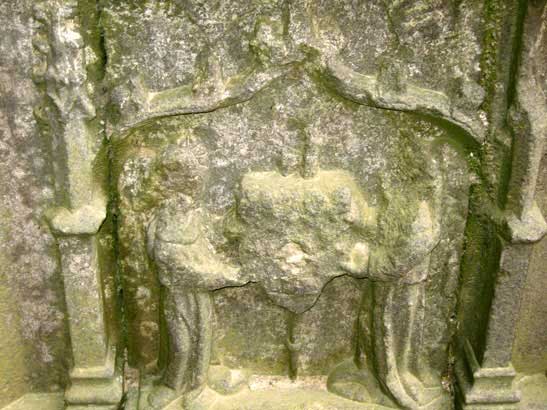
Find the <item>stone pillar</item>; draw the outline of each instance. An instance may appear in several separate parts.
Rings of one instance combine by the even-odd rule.
[[[511,363],[513,346],[521,299],[521,291],[526,279],[533,244],[539,241],[547,232],[547,225],[534,199],[538,174],[547,134],[547,106],[540,76],[545,70],[543,58],[547,44],[547,2],[542,1],[529,3],[523,23],[522,48],[516,79],[516,92],[507,116],[512,140],[511,174],[504,210],[491,214],[491,223],[496,226],[495,240],[499,240],[498,266],[494,275],[494,281],[488,313],[484,316],[467,314],[466,320],[484,320],[485,332],[481,344],[475,336],[473,344],[464,330],[459,336],[460,357],[456,367],[459,392],[459,408],[467,410],[509,410],[518,409],[521,396],[514,383],[516,372]],[[488,293],[474,296],[488,298]]]
[[[459,392],[458,400],[460,409],[471,410],[487,409],[498,410],[517,410],[521,398],[520,393],[514,386],[514,380],[516,373],[511,362],[512,350],[520,304],[521,290],[527,274],[531,248],[529,244],[520,243],[516,240],[504,244],[501,252],[499,269],[497,273],[489,314],[487,318],[486,332],[481,359],[478,355],[475,348],[464,335],[460,341],[461,355],[457,364],[457,377]]]
[[[60,235],[58,238],[66,301],[73,361],[73,367],[70,374],[71,384],[65,393],[65,400],[71,410],[82,408],[89,409],[116,409],[122,394],[121,371],[120,367],[121,363],[117,363],[116,346],[109,333],[102,283],[102,274],[99,261],[98,239],[96,235]]]
[[[55,177],[57,206],[47,211],[46,216],[58,242],[61,269],[64,285],[72,358],[72,369],[70,373],[70,383],[65,392],[65,402],[69,410],[112,410],[118,408],[123,392],[121,372],[121,361],[117,360],[115,323],[108,319],[115,316],[112,303],[105,303],[105,267],[108,256],[101,251],[100,241],[107,212],[107,195],[104,191],[107,173],[95,171],[107,169],[108,165],[101,127],[101,112],[96,108],[100,95],[100,88],[95,76],[88,75],[101,60],[100,47],[92,41],[93,11],[97,9],[95,0],[44,0],[36,3],[35,13],[38,29],[33,43],[41,58],[34,70],[34,80],[44,96],[42,104],[34,110],[43,135],[51,144],[53,155],[52,165]],[[97,35],[95,42],[101,41]]]
[[[103,296],[101,290],[101,281],[99,269],[96,240],[95,236],[77,236],[73,235],[58,238],[68,317],[74,364],[73,374],[83,373],[88,368],[100,368],[105,365],[104,360],[107,350],[107,336],[105,330],[103,303]]]

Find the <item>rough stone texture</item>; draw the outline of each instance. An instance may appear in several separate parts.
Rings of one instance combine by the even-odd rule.
[[[547,239],[543,238],[533,249],[527,281],[524,290],[523,302],[520,314],[513,354],[514,354],[513,362],[518,370],[526,373],[543,372],[547,366],[547,353],[544,348],[547,344],[547,329],[543,324],[547,313],[547,301],[544,295],[547,287],[547,275],[545,275],[545,261],[547,261]],[[543,3],[543,12],[541,11],[542,3],[538,2],[535,6],[530,25],[543,35],[542,41],[536,39],[535,56],[539,62],[545,62],[547,58],[546,25],[547,12]],[[539,173],[537,189],[535,193],[535,198],[544,215],[547,211],[547,154],[544,153]],[[543,90],[543,102],[547,101],[547,73],[543,70],[538,70],[536,86]],[[546,138],[544,134],[543,144]]]
[[[276,218],[291,220],[299,211],[298,191],[330,198],[329,188],[320,188],[313,175],[321,180],[322,168],[342,175],[344,169],[364,192],[368,206],[379,209],[383,235],[388,238],[415,218],[414,201],[430,197],[439,188],[444,209],[432,208],[442,223],[442,237],[432,256],[425,298],[429,325],[424,325],[427,353],[438,379],[447,369],[447,344],[454,330],[450,322],[456,299],[457,277],[465,220],[455,215],[466,215],[468,179],[466,160],[474,161],[464,135],[459,149],[443,142],[451,140],[448,131],[421,117],[360,106],[333,94],[328,81],[314,67],[315,62],[305,52],[307,48],[325,56],[335,55],[351,68],[370,75],[380,72],[379,80],[387,87],[398,75],[414,84],[453,96],[461,85],[466,91],[455,104],[461,109],[478,106],[482,97],[478,82],[479,36],[476,11],[463,5],[457,17],[439,3],[421,24],[432,32],[426,48],[416,47],[423,33],[415,25],[416,16],[427,10],[408,4],[400,7],[366,4],[371,13],[360,13],[349,3],[334,7],[317,4],[306,10],[298,4],[255,3],[229,3],[190,4],[181,9],[178,3],[150,6],[131,3],[108,6],[103,12],[108,60],[107,81],[114,90],[112,115],[109,124],[114,142],[114,174],[119,194],[119,222],[121,270],[128,321],[130,363],[153,375],[161,361],[160,291],[154,266],[146,255],[146,231],[157,206],[178,191],[197,199],[193,189],[182,182],[194,178],[185,167],[204,168],[204,187],[199,188],[200,213],[208,214],[207,242],[220,254],[244,266],[254,266],[248,278],[264,288],[270,297],[257,289],[215,290],[214,301],[217,313],[214,323],[211,362],[260,374],[295,375],[324,375],[360,344],[361,335],[353,329],[359,315],[358,304],[340,304],[328,285],[318,304],[312,305],[317,293],[307,302],[278,293],[305,289],[295,281],[277,283],[279,272],[272,270],[265,282],[259,275],[269,266],[266,260],[278,237],[280,251],[298,258],[298,247],[282,244],[283,236],[294,237],[301,230],[306,251],[318,259],[326,275],[340,275],[332,257],[320,250],[334,246],[333,235],[344,228],[339,224],[329,228],[328,216],[312,217],[288,228],[276,227]],[[197,99],[203,91],[203,104],[214,107],[215,88],[228,78],[248,75],[272,65],[303,61],[279,79],[274,67],[267,87],[244,98],[240,104],[206,113],[163,119],[133,129],[127,137],[122,131],[149,111],[151,115],[166,103],[166,113],[176,112],[176,91],[155,94],[148,107],[142,106],[146,93],[186,85],[193,86]],[[176,252],[156,245],[155,257],[161,280],[171,288],[176,279],[161,279],[189,249],[165,258],[161,252]],[[278,169],[280,177],[267,177],[264,194],[248,189],[245,182]],[[450,71],[444,52],[461,46],[463,58],[458,58],[456,71]],[[315,244],[305,238],[307,226],[316,223],[323,229]],[[224,218],[236,208],[241,222],[228,222],[229,236],[223,234]],[[410,68],[410,73],[383,73],[396,62]],[[341,178],[328,178],[333,191],[348,184]],[[356,286],[336,280],[331,285],[350,287],[339,291],[340,296]],[[271,300],[299,314],[306,311],[301,317],[295,317],[272,304]],[[282,175],[300,173],[310,180],[295,178],[293,185]],[[279,201],[257,198],[279,190]],[[448,34],[453,29],[470,41],[461,42]],[[263,236],[269,244],[261,251],[254,245]],[[380,26],[385,20],[385,13],[391,14],[393,27]],[[442,60],[434,73],[426,62]],[[273,207],[275,217],[268,229],[268,210]],[[205,337],[202,332],[174,338]],[[194,98],[180,88],[180,99]],[[287,339],[298,350],[288,353]],[[170,219],[164,226],[176,226],[178,219]],[[374,38],[360,29],[378,32]],[[387,270],[377,261],[379,273]],[[371,25],[358,19],[370,17]],[[260,305],[260,319],[253,319]],[[184,58],[176,58],[177,52],[184,52]],[[372,53],[378,58],[362,58]]]
[[[0,359],[3,364],[10,363],[10,366],[3,366],[0,375],[1,384],[0,389],[2,399],[0,405],[4,406],[28,392],[28,370],[25,361],[25,350],[23,346],[17,311],[13,308],[14,304],[10,294],[9,289],[3,287],[0,296],[2,296],[2,303],[0,309],[1,326],[0,330],[4,336],[9,334],[14,335],[2,343],[0,347]]]
[[[546,240],[530,245],[545,233],[547,159],[539,168],[545,138],[547,78],[545,74],[547,8],[545,0],[515,1],[252,0],[236,1],[129,0],[24,0],[0,5],[0,135],[0,408],[28,392],[61,391],[70,410],[116,408],[122,397],[122,374],[129,390],[126,410],[185,409],[451,409],[455,401],[461,409],[546,410],[540,392],[546,384],[547,354],[545,279]],[[61,395],[25,396],[9,408],[61,407]]]
[[[2,339],[0,343],[0,407],[27,391],[44,391],[59,390],[66,383],[68,360],[64,303],[55,242],[43,217],[43,213],[53,200],[52,178],[49,145],[38,132],[33,110],[40,98],[31,78],[34,62],[32,42],[35,25],[32,16],[32,1],[7,1],[0,8],[0,102],[0,211],[2,216],[0,224],[0,276]]]
[[[547,239],[545,238],[535,245],[531,258],[531,262],[527,280],[524,290],[523,302],[521,308],[513,354],[513,362],[517,370],[526,373],[544,372],[547,367],[547,353],[545,347],[547,343],[547,328],[544,324],[547,316],[547,303],[544,292],[547,288],[547,275],[545,275],[545,261],[547,261]],[[547,155],[544,155],[537,192],[537,201],[544,214],[547,213]]]

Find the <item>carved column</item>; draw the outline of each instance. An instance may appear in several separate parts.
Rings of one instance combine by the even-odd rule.
[[[109,317],[113,317],[112,304],[106,304],[105,285],[107,251],[102,251],[100,241],[104,234],[101,228],[106,217],[107,198],[103,188],[106,177],[97,174],[96,169],[104,169],[108,167],[101,131],[100,115],[96,112],[97,86],[90,77],[89,71],[99,57],[86,42],[82,11],[95,5],[94,1],[46,1],[36,5],[35,15],[40,27],[34,44],[42,59],[35,69],[35,81],[44,94],[43,104],[36,109],[36,116],[41,126],[43,135],[51,141],[56,191],[57,207],[50,209],[46,216],[58,241],[61,269],[64,286],[70,339],[72,350],[72,369],[70,373],[70,384],[65,392],[65,401],[68,409],[116,409],[121,399],[122,393],[121,372],[116,359],[116,333]]]
[[[513,343],[521,299],[521,290],[526,278],[533,244],[540,240],[547,231],[547,225],[534,199],[536,184],[547,131],[547,103],[539,76],[542,69],[541,55],[546,39],[546,5],[544,1],[528,6],[524,24],[520,64],[516,78],[516,91],[508,117],[512,139],[511,175],[504,210],[501,215],[493,215],[491,219],[496,228],[495,236],[499,246],[492,252],[497,254],[498,265],[495,271],[490,305],[486,316],[467,314],[466,320],[483,320],[486,327],[481,343],[471,342],[464,330],[460,335],[460,358],[457,368],[459,394],[459,407],[466,410],[491,409],[507,410],[518,409],[521,395],[514,385],[515,371],[511,363]],[[489,297],[483,293],[481,297]]]

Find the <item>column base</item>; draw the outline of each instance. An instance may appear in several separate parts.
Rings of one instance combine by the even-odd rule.
[[[72,370],[71,375],[71,384],[65,391],[65,397],[66,409],[73,410],[117,410],[124,394],[123,371],[123,365],[122,361],[116,358],[116,350],[112,348],[106,358],[104,366],[92,368],[77,368]]]
[[[457,361],[456,366],[457,391],[456,402],[458,410],[518,410],[521,399],[521,394],[519,390],[515,388],[514,382],[516,375],[514,368],[510,365],[506,367],[492,368],[483,368],[479,365],[472,347],[466,339],[464,342],[463,357]]]

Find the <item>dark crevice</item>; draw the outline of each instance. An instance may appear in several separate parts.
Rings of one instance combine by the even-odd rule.
[[[517,91],[519,68],[521,61],[521,55],[523,48],[523,41],[524,23],[527,7],[527,0],[519,0],[518,7],[518,14],[516,20],[515,34],[512,43],[512,58],[509,65],[509,74],[507,94],[507,103],[505,119],[505,125],[509,131],[512,141],[510,149],[507,151],[504,163],[501,168],[500,183],[500,200],[502,208],[507,207],[509,200],[509,192],[512,173],[513,161],[515,150],[516,136],[513,129],[508,121],[509,113],[511,109],[518,109]]]
[[[527,5],[527,0],[515,0],[505,3],[490,0],[485,3],[485,30],[483,42],[483,54],[481,64],[481,69],[483,73],[481,84],[488,93],[482,108],[487,114],[490,123],[487,140],[482,152],[483,181],[493,204],[502,209],[506,202],[512,163],[512,142],[513,136],[507,120],[509,109],[513,105],[516,93],[516,80],[518,72],[519,56],[522,46],[522,34]]]
[[[508,137],[512,137],[507,121],[507,115],[516,98],[516,85],[522,45],[522,36],[527,4],[527,0],[517,0],[504,4],[490,0],[485,3],[485,29],[481,67],[482,75],[481,84],[488,93],[482,107],[487,114],[490,122],[487,139],[481,149],[481,160],[479,172],[481,183],[470,187],[469,204],[464,245],[460,262],[460,268],[458,298],[456,309],[458,330],[454,335],[450,346],[451,358],[458,354],[465,340],[469,340],[479,360],[483,358],[489,314],[494,290],[493,285],[498,274],[502,243],[499,236],[500,212],[506,200],[512,163],[512,154]]]
[[[100,56],[100,65],[97,69],[98,73],[97,80],[101,94],[98,98],[102,103],[102,107],[100,113],[102,122],[101,131],[103,135],[103,145],[106,152],[104,160],[106,168],[105,183],[108,197],[107,210],[107,219],[112,220],[110,225],[112,240],[112,258],[114,266],[114,284],[116,293],[115,306],[116,311],[114,316],[117,327],[120,333],[115,335],[117,336],[118,360],[124,360],[127,335],[127,329],[125,316],[124,295],[120,271],[118,225],[119,227],[118,214],[118,193],[117,195],[115,176],[113,173],[115,157],[112,141],[108,136],[107,131],[107,124],[108,120],[105,109],[108,105],[109,93],[105,83],[106,76],[109,58],[106,43],[106,36],[103,21],[104,5],[101,0],[95,0],[96,15],[94,31],[98,37],[96,41],[97,51]]]
[[[517,12],[515,32],[512,43],[512,58],[509,65],[509,83],[507,93],[507,101],[508,103],[507,110],[515,103],[516,96],[517,80],[520,62],[521,62],[521,55],[523,47],[523,40],[524,24],[527,8],[527,0],[519,0]]]

